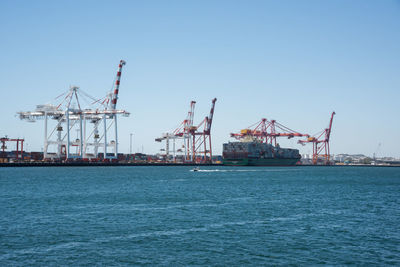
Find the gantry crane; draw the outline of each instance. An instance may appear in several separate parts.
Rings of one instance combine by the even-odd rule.
[[[190,101],[190,109],[186,119],[172,132],[163,134],[162,137],[154,139],[159,142],[166,140],[166,149],[165,147],[167,161],[168,159],[170,150],[169,147],[169,140],[173,140],[173,148],[174,162],[175,160],[175,139],[183,139],[184,159],[185,162],[199,162],[203,163],[212,161],[211,130],[215,106],[216,98],[213,98],[209,116],[206,116],[204,120],[198,125],[194,127],[194,112],[196,101]]]
[[[309,137],[308,136],[306,140],[299,140],[298,142],[301,144],[312,143],[313,147],[313,157],[312,162],[315,166],[318,162],[319,157],[325,158],[324,159],[324,164],[327,165],[331,164],[330,159],[330,146],[329,144],[331,131],[332,127],[333,119],[335,112],[332,112],[328,128],[325,129],[321,132],[316,134],[316,135]]]
[[[23,149],[24,139],[16,138],[9,138],[6,136],[1,138],[0,139],[1,145],[1,149],[2,153],[0,158],[5,158],[5,151],[7,148],[6,143],[9,142],[16,142],[16,151],[15,149],[16,159],[18,160],[22,160],[23,158]],[[21,147],[20,145],[21,142]]]
[[[56,98],[57,99],[64,97],[58,105],[45,104],[47,105],[38,105],[34,111],[22,112],[18,112],[20,119],[27,120],[32,122],[38,119],[44,119],[44,159],[64,159],[68,160],[75,159],[89,159],[97,160],[99,156],[98,149],[103,147],[103,157],[105,160],[116,159],[118,154],[118,138],[117,115],[129,116],[130,113],[124,110],[116,110],[122,68],[125,64],[125,61],[121,60],[118,66],[118,70],[112,90],[103,100],[99,99],[95,99],[76,86],[71,86],[69,90]],[[81,106],[80,97],[87,100],[98,106],[90,108],[85,108]],[[114,136],[115,140],[108,141],[108,132],[113,123],[114,125]],[[49,118],[55,121],[56,125],[50,133],[48,133],[49,123]],[[87,122],[94,124],[92,130],[88,135]],[[56,146],[56,153],[50,153],[49,146]],[[74,128],[77,132],[77,137],[73,141],[72,134]],[[108,153],[109,147],[113,148],[113,153]],[[103,130],[98,128],[103,121]],[[92,155],[87,151],[92,147]]]
[[[254,140],[258,140],[259,142],[271,144],[275,146],[277,145],[276,138],[279,137],[285,137],[289,139],[296,137],[308,137],[311,135],[300,133],[289,128],[279,123],[275,120],[270,121],[263,117],[260,121],[252,125],[245,129],[243,129],[238,133],[231,133],[231,137],[240,140],[247,140],[251,141]]]
[[[188,113],[186,119],[182,121],[176,129],[170,133],[165,133],[160,137],[155,139],[156,142],[160,142],[164,141],[166,142],[166,146],[165,150],[166,154],[166,161],[169,161],[169,153],[171,152],[170,147],[170,140],[173,140],[173,162],[177,161],[176,160],[176,139],[183,139],[183,147],[185,155],[184,158],[185,161],[193,161],[193,155],[191,149],[191,144],[192,140],[190,137],[190,132],[193,127],[194,112],[196,101],[190,101],[190,108]]]
[[[194,151],[195,159],[196,162],[207,163],[212,163],[212,153],[211,132],[212,122],[215,108],[215,104],[217,100],[215,97],[212,101],[210,112],[208,117],[207,115],[204,120],[196,127],[191,129],[191,134],[193,139],[192,144],[192,151]],[[198,157],[195,156],[198,155]]]

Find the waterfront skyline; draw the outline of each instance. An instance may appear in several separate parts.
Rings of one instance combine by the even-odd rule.
[[[99,98],[105,95],[111,88],[119,59],[125,59],[127,63],[122,75],[118,107],[130,111],[132,117],[119,119],[120,152],[128,153],[130,148],[130,134],[133,133],[133,152],[157,153],[162,146],[153,139],[174,128],[186,117],[190,100],[196,100],[195,123],[199,123],[209,112],[211,98],[218,97],[212,131],[214,154],[220,154],[223,142],[230,140],[229,133],[246,127],[263,118],[273,119],[297,131],[313,134],[327,127],[331,112],[335,111],[331,140],[331,153],[336,154],[342,153],[400,157],[399,93],[400,37],[400,1],[339,1],[331,2],[309,1],[252,1],[203,1],[198,3],[181,1],[165,2],[160,1],[144,2],[122,1],[117,5],[110,2],[84,1],[53,2],[49,1],[2,1],[0,23],[2,58],[0,65],[1,89],[3,96],[0,136],[25,138],[29,150],[41,151],[43,144],[43,125],[41,121],[31,124],[19,120],[15,112],[35,109],[35,105],[48,103],[72,85],[78,85],[85,91]],[[285,141],[280,144],[300,149],[301,153],[310,154],[311,146],[301,147],[293,140]]]

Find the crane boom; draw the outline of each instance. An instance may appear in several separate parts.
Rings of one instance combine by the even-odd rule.
[[[116,78],[114,89],[111,100],[111,109],[114,110],[116,109],[116,106],[118,97],[120,82],[122,70],[122,67],[127,63],[123,60],[120,60],[117,73]]]
[[[212,124],[213,116],[214,115],[215,103],[217,100],[215,97],[212,101],[212,105],[210,111],[209,117],[207,119],[207,126],[205,132],[210,133]]]
[[[300,133],[289,128],[279,123],[275,120],[270,121],[263,117],[260,121],[245,129],[243,129],[238,133],[231,133],[231,137],[233,137],[239,140],[249,138],[249,137],[258,139],[262,142],[268,143],[276,146],[276,137],[286,137],[289,139],[296,137],[309,137],[309,134]]]
[[[327,129],[326,134],[326,142],[329,142],[331,131],[333,120],[333,118],[336,113],[334,112],[332,112],[330,121],[329,126]]]

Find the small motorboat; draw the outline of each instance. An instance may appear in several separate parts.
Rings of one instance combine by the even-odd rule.
[[[198,167],[196,167],[191,170],[195,172],[200,170],[200,168]]]

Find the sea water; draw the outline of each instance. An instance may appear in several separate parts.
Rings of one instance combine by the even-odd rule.
[[[354,167],[201,167],[199,171],[191,171],[193,167],[60,167],[0,168],[0,265],[32,266],[37,265],[128,265],[197,266],[306,265],[326,264],[331,265],[400,265],[400,168]]]

